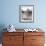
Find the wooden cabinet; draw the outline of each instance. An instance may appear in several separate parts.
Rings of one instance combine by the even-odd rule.
[[[44,46],[44,33],[42,32],[28,32],[30,33],[27,32],[25,33],[24,34],[24,46]]]
[[[44,46],[44,35],[45,37],[44,32],[4,32],[3,35],[3,43],[2,41],[3,46]]]
[[[4,35],[3,38],[3,46],[23,46],[23,33],[21,32],[22,33],[12,32],[4,32],[3,35]]]

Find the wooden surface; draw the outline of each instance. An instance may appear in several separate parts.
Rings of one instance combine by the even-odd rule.
[[[44,46],[44,32],[3,32],[3,43],[2,41],[3,46]]]
[[[31,32],[27,33],[29,32],[25,33],[24,34],[24,46],[44,46],[44,33],[42,32],[35,32],[29,33]]]
[[[3,41],[3,46],[22,46],[23,44],[23,33],[11,32],[6,32],[5,34],[4,32]]]

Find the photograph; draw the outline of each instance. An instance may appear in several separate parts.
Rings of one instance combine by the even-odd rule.
[[[34,15],[34,5],[20,5],[19,10],[20,18],[20,22],[33,22],[34,20],[33,21]]]

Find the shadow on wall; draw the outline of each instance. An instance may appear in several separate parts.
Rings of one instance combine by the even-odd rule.
[[[2,33],[6,31],[2,30],[6,27],[5,26],[4,24],[0,24],[0,43],[2,43],[2,38],[3,34]]]

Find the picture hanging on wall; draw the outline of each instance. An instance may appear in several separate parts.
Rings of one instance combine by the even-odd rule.
[[[34,5],[19,5],[19,16],[20,14],[19,18],[20,22],[28,23],[29,22],[34,22]]]

